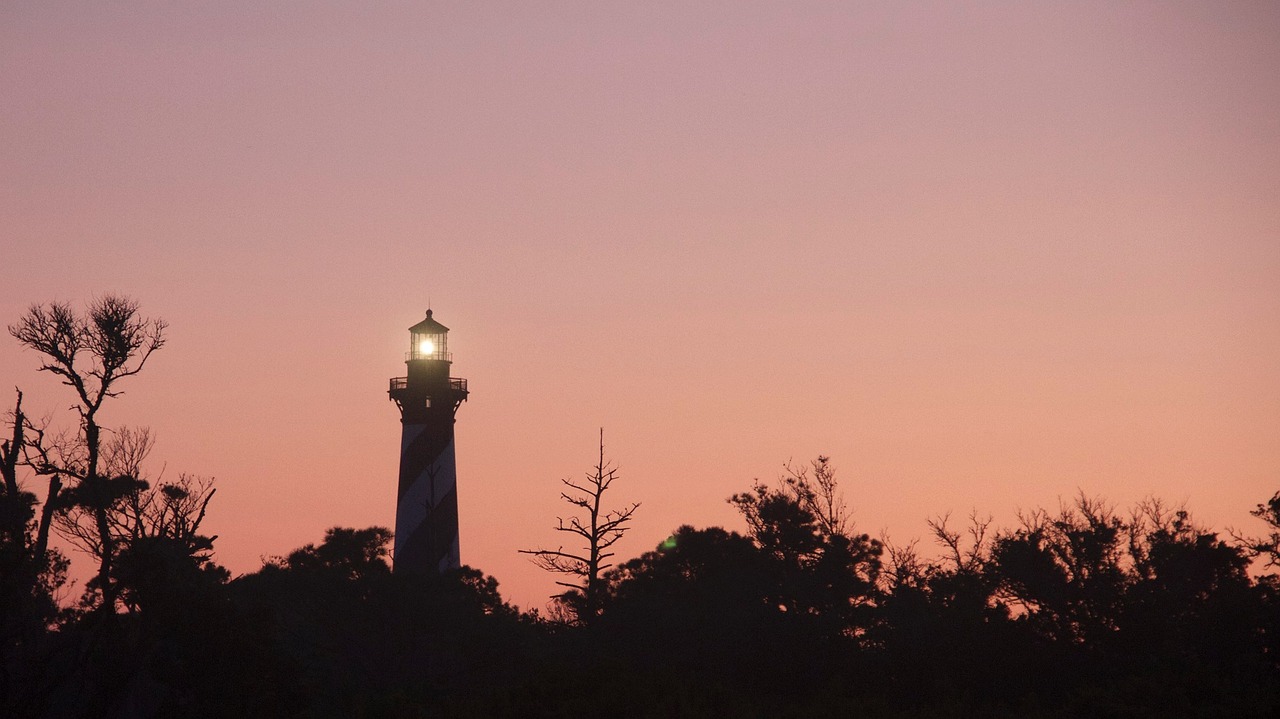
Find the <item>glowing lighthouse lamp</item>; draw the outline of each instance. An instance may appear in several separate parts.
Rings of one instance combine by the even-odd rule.
[[[390,379],[389,395],[402,413],[402,435],[394,552],[394,570],[422,573],[447,571],[460,566],[454,428],[456,410],[468,397],[467,379],[449,377],[452,358],[447,349],[448,328],[433,319],[432,310],[427,310],[425,319],[410,328],[410,349],[406,356],[407,376]]]

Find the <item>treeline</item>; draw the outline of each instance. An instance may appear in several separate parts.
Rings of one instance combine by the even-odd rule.
[[[115,580],[122,598],[117,611],[87,608],[50,615],[5,638],[6,717],[513,717],[626,716],[743,717],[1066,717],[1273,716],[1280,705],[1277,637],[1280,632],[1280,583],[1275,575],[1250,576],[1250,548],[1197,527],[1184,514],[1148,501],[1124,518],[1085,498],[1058,512],[1029,513],[1016,527],[997,530],[979,521],[959,533],[938,522],[935,533],[949,553],[935,560],[824,524],[792,486],[739,496],[750,531],[682,527],[653,550],[606,572],[601,602],[591,619],[575,618],[569,597],[557,620],[518,611],[502,600],[495,580],[469,567],[444,577],[393,575],[388,562],[388,529],[329,529],[323,541],[267,562],[259,571],[230,580],[210,563],[162,544],[130,548]],[[1258,513],[1280,528],[1279,494]],[[1280,560],[1272,538],[1269,560]]]
[[[36,306],[9,332],[48,361],[41,368],[62,377],[80,401],[79,431],[59,435],[25,417],[19,393],[0,450],[0,717],[1272,717],[1280,707],[1280,492],[1254,509],[1261,537],[1221,536],[1153,498],[1123,512],[1083,495],[1064,508],[1024,512],[1014,526],[1000,527],[975,514],[963,522],[934,518],[930,546],[894,545],[855,530],[826,457],[729,498],[743,518],[743,529],[680,527],[651,551],[610,568],[604,560],[637,504],[610,512],[604,494],[616,476],[603,455],[586,482],[568,483],[567,502],[594,511],[577,534],[600,551],[530,551],[539,564],[573,578],[547,612],[519,612],[501,598],[496,581],[471,567],[443,576],[412,576],[389,569],[389,530],[333,528],[320,540],[235,579],[213,560],[214,540],[199,530],[214,495],[213,481],[189,474],[170,482],[149,482],[141,465],[152,445],[149,431],[118,428],[104,435],[96,412],[163,342],[164,323],[141,319],[132,302],[108,296],[80,315],[65,305]],[[68,559],[48,544],[54,532],[98,564],[78,603],[65,601]]]

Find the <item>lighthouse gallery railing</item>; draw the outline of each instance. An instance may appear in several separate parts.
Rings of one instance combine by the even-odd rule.
[[[390,379],[389,391],[403,390],[407,388],[407,377],[395,377]],[[449,378],[449,384],[451,389],[467,393],[467,379],[463,378]]]

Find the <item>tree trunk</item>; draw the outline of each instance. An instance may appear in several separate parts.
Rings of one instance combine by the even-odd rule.
[[[36,542],[33,551],[33,558],[37,566],[43,566],[47,550],[50,529],[55,511],[55,507],[62,485],[60,476],[55,474],[50,478],[48,494],[42,507],[40,522],[38,526]]]
[[[86,477],[85,481],[89,482],[92,494],[93,510],[101,544],[101,555],[97,577],[103,600],[102,612],[110,614],[114,612],[115,592],[111,582],[111,572],[114,549],[114,543],[110,529],[108,511],[111,499],[103,478],[99,476],[98,467],[100,448],[100,431],[92,409],[85,415],[85,435],[87,455]]]

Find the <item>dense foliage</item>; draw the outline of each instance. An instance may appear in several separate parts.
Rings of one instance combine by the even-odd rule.
[[[323,538],[236,580],[166,539],[130,547],[117,564],[121,594],[136,598],[125,612],[70,612],[6,645],[6,711],[14,717],[93,717],[747,716],[1009,716],[1272,716],[1280,703],[1280,584],[1274,574],[1250,575],[1250,543],[1224,540],[1191,522],[1187,514],[1147,503],[1124,518],[1084,498],[1056,513],[1032,512],[1014,529],[971,532],[967,544],[940,523],[938,537],[956,539],[957,551],[926,562],[910,548],[889,549],[863,535],[828,533],[792,494],[763,489],[760,518],[745,535],[721,528],[681,527],[658,547],[609,571],[601,612],[590,622],[557,622],[518,612],[502,600],[494,580],[469,567],[442,578],[391,573],[388,561],[388,529],[332,529]],[[44,612],[39,603],[6,606],[6,625],[24,611]]]

